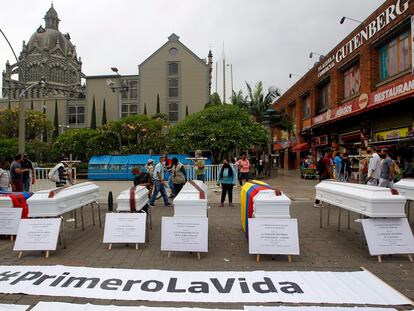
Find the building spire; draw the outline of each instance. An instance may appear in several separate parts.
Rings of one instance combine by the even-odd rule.
[[[45,22],[45,28],[48,29],[48,28],[58,30],[58,27],[60,19],[59,20],[58,15],[56,11],[53,6],[53,2],[52,1],[50,9],[47,12],[44,18]]]

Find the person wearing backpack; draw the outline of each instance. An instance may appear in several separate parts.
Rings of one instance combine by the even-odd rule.
[[[48,176],[49,180],[53,181],[56,183],[56,187],[61,187],[66,186],[69,175],[65,170],[64,165],[62,162],[64,160],[62,157],[62,160],[52,168],[49,172]]]
[[[186,182],[186,174],[184,165],[180,163],[178,159],[176,157],[172,158],[172,181],[174,186],[175,192],[176,197],[181,190]]]

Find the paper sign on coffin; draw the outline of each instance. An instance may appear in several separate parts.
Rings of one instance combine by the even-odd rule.
[[[406,200],[403,196],[392,193],[391,189],[367,185],[346,183],[327,180],[329,181],[323,181],[315,186],[316,192],[316,199],[369,217],[406,217],[404,208]]]
[[[395,183],[393,188],[397,189],[400,195],[404,196],[407,200],[414,200],[414,179],[403,179]]]
[[[99,187],[95,184],[91,182],[85,182],[74,185],[47,190],[42,190],[37,192],[30,198],[27,201],[29,209],[29,217],[56,217],[65,213],[76,209],[94,202],[98,199],[99,193]]]
[[[145,186],[141,186],[137,185],[139,186],[134,186],[127,190],[121,192],[117,199],[116,198],[117,204],[117,211],[119,212],[134,211],[138,211],[142,209],[148,202],[148,190]]]

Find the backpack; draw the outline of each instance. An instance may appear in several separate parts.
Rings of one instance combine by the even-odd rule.
[[[174,184],[184,184],[186,181],[185,170],[184,166],[180,165],[182,166],[177,166],[173,176],[172,179]],[[178,171],[177,169],[178,167]]]
[[[48,179],[54,182],[60,182],[59,172],[59,168],[65,166],[61,163],[59,163],[53,167],[49,172],[48,175]]]
[[[319,175],[323,174],[326,168],[325,163],[323,161],[323,157],[321,157],[317,162],[316,167]]]

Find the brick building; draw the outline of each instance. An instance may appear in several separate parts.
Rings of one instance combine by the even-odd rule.
[[[392,0],[385,2],[332,50],[324,56],[299,80],[274,103],[274,109],[284,108],[295,123],[293,133],[287,133],[278,130],[274,131],[274,149],[281,154],[281,167],[293,169],[299,168],[301,159],[307,154],[312,154],[316,160],[327,146],[345,148],[347,152],[356,155],[369,144],[391,147],[395,155],[412,156],[414,142],[413,133],[414,99],[413,52],[412,47],[414,36],[414,5],[413,0]]]

